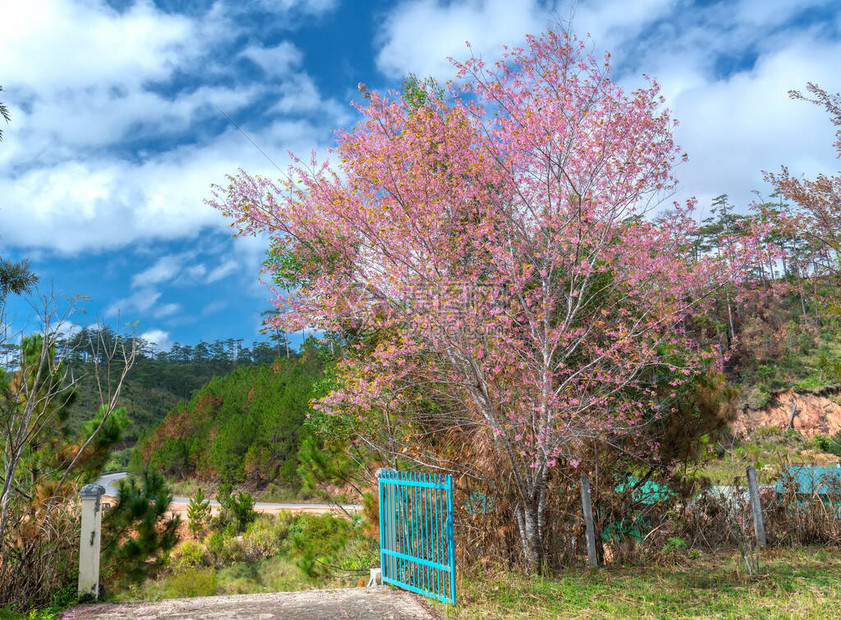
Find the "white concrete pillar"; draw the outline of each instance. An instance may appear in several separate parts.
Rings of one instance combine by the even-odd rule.
[[[88,484],[80,490],[81,504],[81,526],[78,592],[79,598],[83,600],[88,598],[99,599],[99,581],[101,526],[101,497],[105,491],[104,487],[94,484]]]

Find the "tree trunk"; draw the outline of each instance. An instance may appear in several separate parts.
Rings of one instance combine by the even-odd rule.
[[[730,295],[728,291],[727,296],[727,306],[729,323],[730,331],[730,337],[728,340],[728,347],[730,344],[735,337],[735,331],[733,317],[731,308]]]
[[[515,507],[520,534],[523,553],[528,571],[532,573],[538,572],[543,565],[544,555],[542,531],[542,509],[543,503],[538,499],[530,502],[522,502]]]

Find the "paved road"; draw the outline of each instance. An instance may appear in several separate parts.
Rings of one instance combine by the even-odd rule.
[[[125,478],[128,474],[125,472],[117,472],[119,473],[103,474],[97,479],[96,483],[104,487],[105,489],[105,495],[116,497],[118,492],[118,487],[114,484],[119,480]]]
[[[258,509],[291,510],[289,511],[303,510],[326,511],[338,508],[333,504],[285,503],[257,502],[254,507]],[[128,475],[125,471],[116,473],[104,474],[95,482],[105,487],[105,495],[113,497],[116,497],[118,492],[117,481],[124,478]],[[190,503],[190,498],[184,497],[173,497],[172,505],[186,505]],[[345,504],[340,507],[348,512],[361,511],[361,506],[354,504]],[[210,500],[211,506],[219,506],[219,503],[215,500]]]
[[[91,604],[78,606],[69,610],[62,616],[62,620],[161,620],[165,619],[186,620],[270,620],[274,619],[305,620],[439,620],[440,616],[418,597],[404,591],[381,586],[373,588],[362,588],[248,595],[240,595],[176,599],[146,603]]]

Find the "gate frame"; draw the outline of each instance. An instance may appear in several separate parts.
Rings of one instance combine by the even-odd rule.
[[[456,606],[456,580],[452,475],[401,472],[390,468],[380,468],[376,473],[378,485],[381,571],[383,583],[388,583]],[[389,574],[396,565],[414,571],[422,567],[428,569],[421,584],[414,584],[411,579],[401,580],[399,575]],[[389,541],[398,546],[402,541],[404,549],[424,549],[427,555],[442,559],[442,543],[446,544],[447,565],[419,554],[403,553],[388,546]],[[429,489],[433,495],[432,506],[427,498],[424,503],[418,500],[417,490]],[[392,514],[389,521],[385,512],[387,507],[401,512],[402,516]],[[406,514],[406,489],[409,489],[409,503],[410,517]],[[440,505],[446,499],[446,516]],[[394,487],[393,493],[388,493],[388,487]],[[403,532],[396,531],[396,527],[402,527]],[[428,571],[434,571],[432,579]]]

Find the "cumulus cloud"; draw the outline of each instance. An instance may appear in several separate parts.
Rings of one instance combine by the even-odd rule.
[[[841,13],[831,22],[810,23],[798,13],[825,1],[790,3],[776,11],[760,11],[753,0],[714,5],[691,15],[672,13],[673,22],[665,28],[659,24],[651,38],[639,36],[621,62],[620,80],[630,89],[640,85],[639,75],[644,72],[657,76],[669,106],[680,123],[675,133],[676,140],[689,155],[689,162],[675,169],[681,182],[675,198],[682,201],[692,196],[698,197],[703,216],[713,197],[725,192],[740,210],[756,199],[755,191],[767,196],[771,189],[763,181],[762,170],[777,170],[782,163],[808,175],[838,170],[830,140],[831,127],[827,116],[814,106],[791,100],[787,94],[790,89],[804,89],[807,81],[818,82],[831,91],[841,90],[835,59],[841,57],[841,43],[836,34],[841,23]]]
[[[226,174],[241,166],[251,171],[274,175],[278,174],[256,149],[234,130],[228,130],[206,144],[180,147],[140,162],[122,159],[107,154],[65,161],[51,166],[36,167],[14,175],[0,174],[0,218],[6,242],[19,246],[52,249],[69,255],[88,249],[116,249],[141,239],[171,239],[197,236],[204,227],[222,228],[227,224],[223,217],[202,202],[208,196],[211,182],[224,183]],[[282,146],[306,153],[323,135],[307,121],[277,122],[251,135],[264,150],[277,153]],[[282,166],[287,158],[279,157],[275,161]]]
[[[102,1],[78,2],[67,0],[29,0],[25,2],[3,3],[4,18],[0,23],[0,58],[15,60],[3,63],[3,78],[7,83],[41,92],[48,90],[55,93],[105,84],[125,88],[136,86],[147,80],[167,78],[173,67],[199,52],[201,42],[197,39],[194,22],[182,16],[159,11],[150,2],[137,2],[122,15]]]
[[[224,175],[242,166],[253,172],[275,173],[260,153],[220,116],[217,107],[241,122],[250,137],[283,166],[287,149],[306,152],[327,139],[341,108],[322,95],[307,74],[300,71],[301,53],[289,42],[266,48],[252,44],[239,56],[235,44],[242,31],[231,17],[232,5],[217,3],[203,13],[187,16],[162,11],[142,0],[119,12],[103,1],[35,0],[6,7],[0,26],[0,72],[13,118],[0,151],[0,222],[6,243],[33,251],[44,249],[72,256],[85,251],[118,249],[136,242],[196,237],[202,229],[224,227],[224,219],[202,203],[212,182],[225,183]],[[335,2],[295,2],[271,2],[272,11],[317,14],[334,8]],[[269,79],[250,79],[231,66],[239,57],[250,58],[271,74]],[[259,123],[247,123],[259,105],[270,106],[273,101],[283,102],[275,110],[259,111]],[[273,121],[272,117],[285,113],[289,118]],[[308,107],[299,97],[308,97]]]
[[[288,73],[291,69],[296,68],[300,65],[303,59],[303,54],[295,45],[288,41],[283,41],[279,45],[269,48],[253,45],[242,51],[240,55],[252,61],[259,66],[265,73],[275,75],[283,75]]]
[[[676,115],[682,122],[675,136],[690,155],[690,162],[677,170],[682,182],[681,197],[696,195],[704,205],[718,194],[728,193],[737,206],[743,207],[753,200],[752,190],[769,193],[762,179],[762,170],[776,170],[784,163],[794,171],[811,175],[833,169],[832,127],[827,116],[819,108],[788,98],[787,91],[793,88],[803,89],[808,79],[830,86],[841,87],[827,58],[841,57],[841,44],[815,41],[802,41],[760,57],[752,70],[676,92],[671,99]]]
[[[172,344],[169,332],[159,329],[151,329],[140,334],[139,337],[151,344],[155,350],[160,351],[169,350]]]
[[[399,5],[387,15],[381,33],[380,48],[376,58],[378,68],[390,78],[400,78],[411,72],[421,76],[432,76],[442,82],[453,75],[454,71],[448,57],[463,58],[472,53],[490,59],[499,57],[501,45],[521,43],[527,33],[542,31],[553,15],[554,5],[545,6],[535,0],[512,2],[508,0],[470,0],[459,3],[436,0],[413,0]],[[473,48],[469,51],[465,44],[468,40]]]

